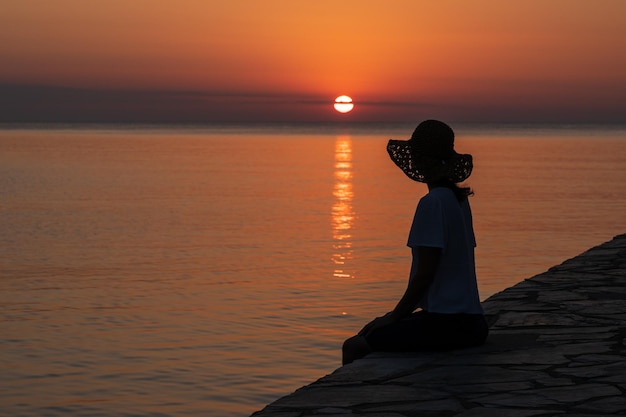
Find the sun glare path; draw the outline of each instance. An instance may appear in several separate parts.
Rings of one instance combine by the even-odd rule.
[[[348,263],[352,258],[353,251],[352,246],[352,229],[354,224],[355,214],[353,203],[354,194],[352,181],[353,177],[352,164],[352,142],[350,136],[342,135],[336,138],[335,149],[335,170],[334,175],[335,181],[333,195],[335,198],[335,202],[332,207],[332,217],[333,245],[334,253],[332,257],[334,268],[333,276],[337,278],[354,278],[354,274],[349,269]]]
[[[334,106],[335,110],[341,113],[347,113],[353,110],[354,106],[354,104],[352,98],[346,95],[342,95],[338,97],[335,100]]]

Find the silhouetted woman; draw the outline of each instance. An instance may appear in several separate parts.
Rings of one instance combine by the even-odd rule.
[[[393,310],[371,321],[356,335],[345,341],[343,347],[343,363],[347,364],[374,351],[389,351],[398,352],[453,349],[483,344],[488,334],[488,329],[480,302],[476,278],[474,258],[475,239],[468,197],[473,194],[471,189],[457,185],[469,177],[473,167],[471,155],[456,153],[454,149],[454,133],[447,124],[435,120],[426,120],[418,125],[410,140],[389,140],[387,150],[392,160],[410,179],[428,184],[428,193],[419,201],[408,238],[408,245],[412,251],[412,262],[408,286]]]

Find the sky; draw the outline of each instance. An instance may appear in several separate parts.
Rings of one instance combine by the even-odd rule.
[[[0,122],[47,121],[238,122],[250,121],[409,121],[437,118],[453,121],[501,122],[626,122],[626,1],[618,0],[231,0],[0,0]],[[353,97],[354,111],[342,115],[332,109],[334,98],[343,94]]]

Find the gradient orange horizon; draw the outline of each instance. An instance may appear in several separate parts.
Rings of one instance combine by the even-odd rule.
[[[453,0],[442,2],[391,1],[341,1],[295,2],[288,0],[210,2],[191,0],[173,2],[133,1],[26,0],[18,2],[5,2],[0,20],[0,85],[38,85],[72,87],[91,90],[193,92],[202,94],[200,109],[252,115],[257,111],[261,118],[283,114],[297,119],[308,114],[333,118],[332,102],[338,94],[349,94],[359,106],[349,117],[392,119],[424,111],[473,116],[490,111],[532,116],[554,111],[564,117],[589,112],[623,117],[626,93],[626,2],[619,0],[580,1],[570,0],[537,1]]]

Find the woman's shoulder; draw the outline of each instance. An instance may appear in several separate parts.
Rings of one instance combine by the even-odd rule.
[[[449,204],[448,200],[452,201],[447,193],[451,192],[451,198],[455,201],[454,193],[449,190],[447,192],[445,188],[438,188],[440,187],[432,189],[419,200],[418,206],[418,210],[423,212],[428,211],[438,211],[443,210],[444,207]]]
[[[431,200],[435,200],[444,201],[452,199],[452,200],[456,201],[456,197],[454,191],[447,187],[435,187],[430,190],[423,198]]]
[[[441,210],[469,210],[469,202],[467,198],[459,201],[454,191],[446,187],[437,187],[432,189],[420,199],[418,206],[437,208]]]

